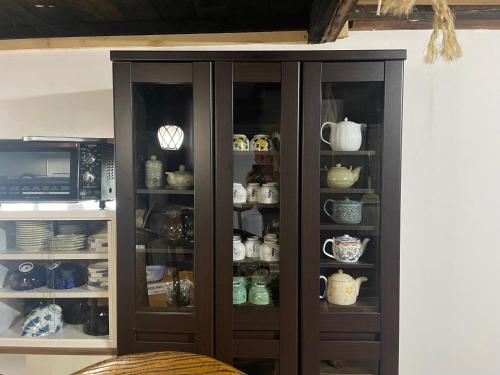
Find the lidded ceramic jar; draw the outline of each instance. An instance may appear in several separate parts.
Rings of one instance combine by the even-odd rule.
[[[233,235],[233,261],[241,261],[245,259],[246,253],[246,248],[244,244],[242,243],[241,238],[239,235]]]
[[[241,183],[233,183],[233,204],[242,204],[246,203],[247,196],[247,192],[246,190]]]
[[[233,150],[236,151],[248,151],[249,149],[249,141],[246,135],[242,134],[234,134],[233,137]]]
[[[277,236],[273,234],[268,234],[264,237],[264,241],[260,248],[260,260],[268,262],[275,262],[279,261],[280,257],[280,247],[278,241]]]
[[[273,148],[272,141],[270,136],[265,134],[258,134],[253,137],[250,143],[250,150],[255,151],[271,151]]]
[[[261,242],[258,236],[251,236],[250,238],[249,236],[245,242],[246,254],[247,259],[248,258],[259,259],[260,255],[260,250]]]
[[[162,176],[163,166],[161,161],[156,159],[158,158],[155,155],[151,155],[150,160],[145,161],[145,182],[146,188],[151,189],[157,189],[161,187],[162,183]]]
[[[258,201],[258,193],[260,189],[260,184],[258,183],[248,183],[246,190],[247,194],[247,202],[250,203],[257,203]]]
[[[192,173],[187,171],[185,165],[180,165],[178,171],[170,171],[166,172],[168,185],[174,189],[189,189],[193,187],[194,183],[194,178]]]

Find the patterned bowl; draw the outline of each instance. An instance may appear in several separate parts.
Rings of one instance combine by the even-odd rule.
[[[44,286],[46,283],[46,272],[44,267],[35,264],[31,262],[24,262],[19,265],[17,270],[11,272],[7,278],[9,287],[14,290],[29,290]]]
[[[51,304],[47,306],[34,309],[26,318],[23,323],[21,334],[21,336],[36,337],[46,336],[58,332],[62,327],[63,320],[62,317],[62,311],[61,307],[55,304]]]
[[[77,263],[62,262],[58,261],[48,266],[47,279],[47,286],[52,289],[69,289],[81,286],[87,283],[87,274],[84,267]]]

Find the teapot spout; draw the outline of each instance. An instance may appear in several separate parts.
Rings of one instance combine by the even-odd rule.
[[[365,238],[361,243],[361,255],[363,255],[365,251],[367,243],[370,241],[370,238]]]
[[[357,167],[353,169],[352,172],[354,180],[354,182],[357,182],[359,178],[361,169],[363,168],[361,167]]]
[[[367,281],[369,280],[365,277],[358,277],[355,281],[357,291],[359,294],[359,290],[360,288],[362,283]]]

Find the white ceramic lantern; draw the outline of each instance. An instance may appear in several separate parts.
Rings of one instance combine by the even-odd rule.
[[[164,125],[159,128],[157,134],[160,145],[163,150],[178,150],[181,146],[183,142],[184,136],[184,132],[180,127],[173,125]]]

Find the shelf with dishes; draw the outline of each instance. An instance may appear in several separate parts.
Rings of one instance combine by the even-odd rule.
[[[107,298],[109,294],[108,289],[92,289],[87,286],[76,287],[69,289],[52,289],[45,286],[29,290],[16,290],[5,288],[0,288],[0,298]]]

